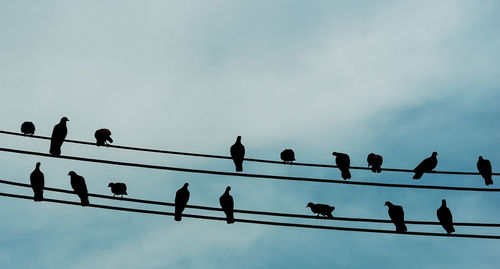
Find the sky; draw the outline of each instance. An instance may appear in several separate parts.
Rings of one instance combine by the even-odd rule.
[[[352,165],[366,166],[366,157],[371,151],[383,155],[385,167],[412,168],[434,151],[438,151],[438,170],[475,171],[479,154],[492,162],[494,172],[500,163],[500,106],[500,49],[500,4],[496,1],[181,1],[0,1],[0,130],[18,131],[23,120],[35,122],[37,135],[49,135],[62,116],[69,117],[67,138],[92,141],[95,129],[110,128],[115,144],[226,155],[237,136],[241,134],[247,157],[278,160],[282,149],[293,148],[298,162],[333,163],[332,151],[349,153]],[[500,243],[490,240],[329,231],[220,222],[185,218],[175,223],[172,217],[147,215],[0,197],[0,268],[402,268],[498,268]],[[388,219],[385,200],[404,206],[406,219],[436,221],[436,210],[445,198],[456,222],[500,222],[500,200],[495,193],[387,188],[206,175],[99,164],[0,152],[1,179],[27,183],[36,162],[41,161],[47,187],[70,189],[68,171],[73,170],[85,177],[90,193],[110,194],[107,183],[118,180],[127,184],[129,197],[173,202],[176,190],[189,181],[190,204],[218,206],[218,197],[231,185],[236,208],[312,215],[305,206],[310,202],[335,205],[334,216]],[[235,169],[230,160],[218,160],[64,144],[61,151],[66,155],[231,172]],[[352,171],[352,181],[479,187],[485,187],[480,176],[426,175],[417,183],[407,173]],[[300,167],[246,162],[244,172],[339,179],[338,169]],[[1,146],[48,153],[48,141],[1,135]],[[370,224],[315,220],[296,220],[301,223],[393,229],[392,224]],[[90,202],[167,211],[172,209],[91,198]],[[500,229],[456,227],[457,233],[500,234]],[[31,189],[1,185],[0,191],[32,195]],[[441,227],[407,225],[410,231],[444,232]],[[45,192],[45,197],[78,201],[77,196]],[[222,215],[186,209],[185,213]],[[296,221],[267,218],[276,221]]]

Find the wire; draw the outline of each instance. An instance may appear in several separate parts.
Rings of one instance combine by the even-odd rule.
[[[396,231],[375,229],[346,227],[328,226],[278,222],[256,220],[244,219],[235,219],[236,222],[287,227],[296,227],[313,229],[332,230],[378,233],[412,235],[427,236],[448,237],[473,238],[484,239],[500,239],[500,236],[492,235],[462,234],[449,234],[425,232],[407,232],[401,233]],[[90,204],[86,207],[92,207],[110,210],[125,211],[139,213],[159,215],[173,216],[174,213],[158,211],[138,209],[134,208],[120,207],[96,204]],[[204,219],[209,220],[226,221],[227,218],[202,215],[186,214],[182,214],[183,217],[190,218]],[[81,204],[77,202],[53,199],[44,199],[45,202],[65,204],[80,206]],[[31,200],[32,198],[28,196],[0,192],[0,196],[22,199]]]
[[[370,186],[402,188],[425,189],[454,190],[459,191],[497,192],[500,192],[500,189],[496,188],[486,189],[488,188],[458,187],[423,185],[394,184],[390,183],[366,182],[338,180],[316,178],[296,177],[284,176],[260,174],[239,173],[197,169],[175,167],[144,164],[107,160],[62,155],[60,156],[55,156],[45,153],[36,152],[13,149],[5,148],[0,147],[0,151],[22,154],[46,157],[65,159],[89,162],[110,164],[115,165],[135,167],[183,172],[192,173],[218,175],[243,177],[256,178],[262,178],[280,180],[315,182],[338,184],[359,185]]]
[[[326,218],[309,215],[261,211],[244,210],[234,209],[234,213],[283,217],[296,218],[330,220],[356,222],[383,223],[393,223],[389,220],[381,219],[341,217]],[[116,198],[112,196],[90,193],[89,196],[103,199],[116,200],[139,203],[175,207],[174,203],[156,201],[139,199],[123,197],[124,198]],[[454,222],[453,225],[456,226],[489,227],[500,227],[500,223],[476,223]],[[211,211],[223,211],[221,208],[195,205],[187,205],[186,207],[188,208]],[[0,180],[0,184],[5,184],[29,188],[31,188],[31,185],[23,183],[4,180]],[[407,219],[406,224],[425,225],[442,225],[438,222],[424,221],[408,221]],[[57,188],[44,187],[44,190],[63,193],[73,194],[76,192]]]
[[[119,149],[131,150],[138,151],[159,153],[179,155],[198,157],[221,159],[231,159],[231,157],[227,156],[207,154],[187,152],[154,149],[137,147],[114,145],[107,145],[107,147]],[[52,138],[45,136],[37,136],[39,135],[28,136],[21,133],[12,132],[8,131],[0,130],[0,134],[3,134],[26,137],[40,139],[49,140]],[[321,164],[311,163],[306,163],[294,162],[289,165],[314,167],[337,168],[336,165]],[[447,171],[432,171],[427,173],[443,174],[466,175],[481,175],[477,172],[469,172]],[[271,160],[251,158],[244,158],[245,161],[275,164],[284,164],[284,162]],[[415,172],[411,169],[386,168],[381,168],[382,171],[402,172],[411,173]],[[79,144],[96,146],[95,143],[77,140],[65,140],[65,142]],[[371,170],[371,168],[359,166],[350,166],[350,169],[365,170]],[[500,173],[492,173],[492,175],[498,176]]]

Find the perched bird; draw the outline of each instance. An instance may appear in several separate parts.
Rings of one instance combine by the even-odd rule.
[[[226,216],[227,223],[230,224],[235,222],[234,217],[234,203],[233,198],[229,193],[232,187],[228,186],[222,196],[220,196],[219,200],[221,207],[223,210]]]
[[[442,226],[448,234],[455,232],[455,230],[453,226],[453,223],[451,211],[447,208],[445,198],[444,200],[443,198],[441,207],[437,209],[437,217]]]
[[[373,154],[375,153],[370,153],[367,158],[368,166],[368,167],[372,166],[371,167],[372,172],[379,173],[381,172],[381,166],[383,162],[383,159],[381,155]]]
[[[70,121],[65,117],[63,117],[60,121],[59,123],[54,126],[51,138],[50,149],[49,153],[55,156],[60,156],[61,152],[61,147],[66,137],[67,133],[66,121]]]
[[[89,205],[88,192],[84,177],[83,177],[79,175],[73,171],[71,171],[67,174],[70,176],[71,180],[71,185],[76,194],[78,195],[81,201],[81,205],[84,206]]]
[[[485,180],[485,184],[488,185],[493,184],[492,177],[492,167],[490,161],[485,159],[484,160],[482,156],[479,156],[479,159],[477,163],[477,168],[479,172],[484,179]]]
[[[113,194],[114,194],[113,197],[115,197],[115,195],[121,195],[122,199],[123,197],[123,195],[128,195],[127,192],[127,188],[125,183],[118,182],[116,183],[110,183],[109,182],[108,187],[110,187]]]
[[[108,143],[113,143],[113,139],[109,136],[111,136],[111,132],[109,129],[103,128],[98,130],[97,130],[94,135],[94,136],[96,139],[96,145],[98,146],[102,146],[107,145],[106,141],[110,142]]]
[[[430,172],[434,169],[436,168],[438,161],[436,156],[438,155],[437,152],[433,152],[431,157],[429,157],[423,160],[414,170],[415,174],[412,179],[420,179],[424,173],[426,173]]]
[[[282,151],[280,155],[282,161],[283,159],[284,163],[289,163],[291,164],[294,160],[295,162],[295,155],[293,150],[291,149],[286,149]]]
[[[332,213],[335,208],[334,206],[330,206],[326,204],[315,204],[311,202],[309,202],[306,207],[306,208],[309,207],[313,213],[317,213],[318,218],[320,214],[326,218],[333,218]]]
[[[238,136],[235,143],[230,147],[230,150],[231,156],[236,167],[236,171],[239,172],[243,171],[243,169],[242,165],[245,153],[245,148],[241,142],[241,136]]]
[[[189,199],[190,194],[188,189],[188,183],[185,183],[183,187],[179,189],[176,193],[175,202],[175,213],[174,220],[179,221],[181,221],[182,217],[182,213],[186,206]]]
[[[32,122],[26,121],[22,123],[21,128],[21,132],[25,135],[29,135],[33,136],[35,132],[35,126]]]
[[[404,214],[403,207],[398,205],[395,205],[388,201],[386,201],[385,204],[388,208],[388,213],[390,217],[396,228],[397,233],[398,232],[406,232],[407,228],[404,221]]]
[[[34,201],[43,201],[44,178],[44,174],[41,172],[40,167],[41,163],[37,161],[36,166],[36,168],[34,169],[30,175],[30,181],[34,194]]]
[[[350,159],[348,155],[343,153],[333,152],[332,155],[336,156],[335,161],[337,166],[341,172],[341,175],[344,180],[352,178],[349,170],[350,164]]]

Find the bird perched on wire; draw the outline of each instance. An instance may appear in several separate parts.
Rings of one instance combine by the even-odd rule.
[[[455,232],[455,230],[453,226],[453,223],[451,211],[447,208],[445,198],[444,200],[443,198],[441,207],[436,210],[437,217],[442,226],[448,234]]]
[[[371,171],[375,173],[380,173],[381,171],[381,166],[383,162],[383,159],[381,155],[373,154],[375,153],[370,153],[367,158],[368,166],[369,168],[371,165]]]
[[[115,195],[121,195],[121,198],[123,198],[123,195],[128,195],[127,192],[127,187],[125,183],[118,182],[116,183],[110,183],[109,182],[108,187],[110,187],[113,194],[114,194],[113,197],[115,197]]]
[[[21,131],[24,135],[28,135],[33,136],[35,132],[35,126],[32,122],[28,121],[26,121],[22,123],[21,127]]]
[[[388,201],[386,201],[385,204],[388,208],[388,213],[392,221],[396,228],[397,233],[398,232],[406,232],[407,228],[404,221],[404,212],[403,207],[399,205],[395,205]]]
[[[477,164],[477,168],[479,172],[484,179],[486,185],[488,185],[493,184],[492,177],[492,168],[491,164],[489,160],[485,159],[481,156],[480,155]]]
[[[437,152],[433,152],[431,156],[423,160],[414,170],[415,174],[412,179],[420,179],[424,173],[432,172],[432,170],[436,168],[438,161],[436,156],[438,155]]]
[[[36,168],[34,169],[30,175],[30,181],[34,194],[34,201],[43,201],[44,180],[44,174],[41,172],[40,167],[41,163],[37,161],[36,166]]]
[[[51,138],[50,148],[49,153],[55,156],[60,156],[61,152],[61,147],[66,137],[67,133],[67,129],[66,122],[69,121],[68,118],[64,117],[62,118],[61,118],[60,122],[54,126]]]
[[[103,146],[107,145],[106,141],[110,143],[113,143],[113,139],[111,137],[111,132],[109,129],[104,128],[96,130],[94,136],[96,139],[96,145],[99,146]]]
[[[306,208],[309,207],[313,213],[317,214],[317,216],[321,215],[325,217],[326,218],[331,218],[333,219],[332,213],[335,208],[334,206],[330,206],[326,204],[317,204],[310,202],[309,202],[306,207]]]
[[[190,196],[190,193],[188,189],[188,183],[185,183],[183,187],[178,190],[177,190],[175,198],[175,211],[174,220],[179,221],[181,221],[182,217],[182,213],[186,206]]]
[[[243,171],[243,167],[242,166],[245,154],[245,148],[241,142],[241,136],[238,136],[235,143],[230,147],[230,153],[236,168],[236,171],[239,172]]]
[[[75,192],[79,197],[81,201],[81,206],[85,206],[89,205],[88,192],[84,177],[81,176],[74,172],[75,171],[71,171],[67,174],[69,175],[71,180],[70,181],[72,187]]]
[[[282,161],[283,159],[284,163],[289,163],[291,164],[294,160],[295,162],[295,154],[293,150],[291,149],[284,149],[280,154],[281,159]]]
[[[350,179],[351,177],[350,170],[349,172],[350,163],[350,159],[348,155],[344,153],[333,152],[332,155],[335,156],[336,156],[335,161],[337,166],[341,172],[341,175],[344,180]]]
[[[234,217],[234,203],[233,198],[229,193],[232,187],[228,186],[222,196],[220,196],[219,200],[221,207],[223,210],[226,216],[226,220],[228,224],[231,224],[235,222]]]

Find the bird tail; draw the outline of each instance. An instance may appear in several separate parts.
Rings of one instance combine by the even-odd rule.
[[[125,191],[124,190],[123,195],[127,195],[129,194]]]
[[[107,140],[111,143],[113,143],[113,139],[110,137],[108,137]]]
[[[39,191],[34,191],[34,200],[35,202],[42,201],[43,201],[43,190]]]
[[[55,142],[51,142],[50,147],[50,151],[49,149],[50,154],[54,155],[55,156],[60,156],[61,152],[61,147],[62,143],[60,146],[60,144]]]
[[[333,216],[331,212],[330,211],[327,215],[327,218],[333,219]]]
[[[376,173],[377,171],[377,173],[381,173],[382,169],[381,171],[381,166],[378,166],[377,169]]]
[[[351,175],[349,169],[345,169],[341,171],[341,175],[344,180],[350,179],[351,177]]]
[[[99,146],[104,146],[105,144],[105,140],[101,139],[97,139],[96,141],[96,145]]]
[[[175,212],[174,219],[176,221],[181,221],[182,219],[182,213],[180,212]]]
[[[376,173],[377,171],[377,170],[376,166],[372,165],[371,170],[372,172]]]
[[[80,198],[82,207],[83,206],[88,206],[89,204],[89,200],[87,195],[81,195]]]
[[[231,224],[235,222],[235,221],[234,217],[233,212],[228,212],[226,213],[227,219],[226,218],[227,224]]]
[[[413,179],[419,179],[423,176],[423,172],[421,171],[415,171],[415,176],[414,174]]]
[[[493,184],[492,178],[491,175],[490,176],[485,178],[485,183],[487,186]]]
[[[449,234],[455,232],[455,230],[453,226],[451,224],[448,228],[447,226],[446,232]]]
[[[396,231],[399,232],[405,232],[407,231],[407,227],[406,227],[405,223],[401,223],[401,224],[396,225]]]
[[[242,163],[235,163],[237,173],[238,172],[242,172],[243,170]]]

